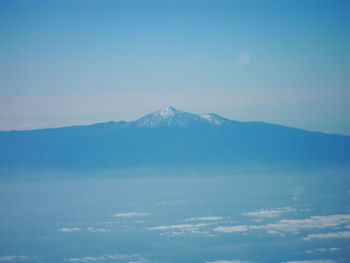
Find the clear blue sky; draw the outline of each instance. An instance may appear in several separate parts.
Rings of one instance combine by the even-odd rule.
[[[163,107],[170,105],[182,110],[198,113],[213,112],[235,120],[272,122],[312,130],[350,134],[350,1],[322,0],[310,1],[288,0],[280,1],[218,0],[154,1],[138,0],[92,1],[88,0],[30,1],[2,0],[0,4],[0,130],[39,128],[91,123],[112,120],[132,120]]]

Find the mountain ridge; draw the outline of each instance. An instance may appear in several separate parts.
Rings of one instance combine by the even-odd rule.
[[[260,122],[241,122],[230,120],[214,114],[192,114],[168,107],[130,122],[107,122],[90,125],[23,131],[0,132],[0,169],[14,168],[35,170],[46,169],[111,169],[123,167],[131,167],[143,165],[192,165],[256,163],[260,163],[264,165],[281,164],[291,167],[297,165],[310,165],[317,166],[333,164],[350,164],[350,136],[315,132],[279,125]]]
[[[171,106],[167,106],[159,110],[143,116],[135,120],[129,121],[120,120],[118,121],[111,120],[111,121],[98,122],[90,124],[83,124],[71,125],[56,127],[39,128],[20,130],[16,129],[10,130],[4,130],[0,131],[0,133],[23,132],[27,132],[47,130],[64,129],[72,129],[82,127],[92,127],[109,125],[114,126],[136,126],[144,128],[175,127],[186,127],[186,125],[167,125],[168,123],[164,125],[150,125],[148,126],[141,123],[146,119],[161,113],[163,111],[170,109],[178,113],[184,113],[189,116],[195,116],[195,119],[202,121],[202,124],[215,124],[220,125],[232,123],[252,124],[271,125],[276,127],[292,129],[309,132],[323,134],[339,136],[350,137],[350,135],[347,135],[339,133],[332,133],[320,131],[313,131],[301,128],[286,125],[275,123],[271,123],[263,121],[238,121],[226,118],[214,113],[207,113],[197,114],[179,110]],[[215,123],[215,121],[219,121],[221,123]],[[204,120],[207,119],[207,122]]]

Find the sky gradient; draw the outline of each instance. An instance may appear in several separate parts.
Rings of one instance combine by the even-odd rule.
[[[350,1],[300,1],[296,0],[276,1],[226,1],[222,0],[156,1],[94,1],[88,0],[64,1],[15,1],[3,0],[0,4],[0,130],[43,128],[92,123],[113,120],[133,120],[166,106],[171,105],[181,110],[197,113],[212,112],[234,120],[271,122],[305,129],[350,135],[350,50]]]

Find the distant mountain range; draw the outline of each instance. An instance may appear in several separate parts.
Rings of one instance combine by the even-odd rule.
[[[260,122],[241,122],[230,120],[214,114],[193,114],[168,107],[161,110],[145,116],[135,121],[127,122],[108,122],[91,125],[23,131],[0,132],[0,169],[26,169],[33,170],[56,169],[111,169],[115,168],[154,165],[205,165],[250,163],[268,165],[273,164],[293,166],[297,165],[318,166],[334,164],[341,165],[350,163],[350,136],[312,132],[304,130]]]

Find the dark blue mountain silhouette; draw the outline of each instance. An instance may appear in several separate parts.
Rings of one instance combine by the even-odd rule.
[[[7,169],[104,169],[148,165],[175,165],[182,164],[187,165],[228,164],[251,163],[291,165],[311,165],[348,164],[350,160],[350,136],[312,132],[304,130],[260,122],[240,122],[227,119],[214,114],[193,114],[177,110],[171,107],[161,110],[131,122],[108,122],[85,126],[77,126],[58,128],[23,131],[0,132],[0,169]]]

